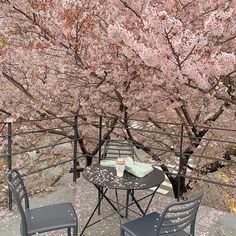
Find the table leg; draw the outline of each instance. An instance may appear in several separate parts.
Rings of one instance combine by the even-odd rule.
[[[132,199],[135,203],[138,208],[143,215],[145,215],[145,213],[142,209],[138,202],[134,196],[134,192],[132,191],[131,190],[130,194],[132,198]]]
[[[131,190],[127,190],[126,195],[126,211],[125,215],[126,219],[128,216],[128,212],[129,198],[129,191]]]
[[[85,230],[89,224],[94,215],[100,204],[108,189],[108,187],[103,193],[96,206],[90,217],[82,231],[80,235],[81,236],[82,236]]]
[[[102,191],[98,191],[98,201],[99,201],[103,192],[103,187],[101,186],[99,186],[99,189]],[[98,215],[100,215],[101,211],[101,201],[98,208]]]
[[[103,196],[103,199],[104,197],[107,201],[117,213],[119,211],[117,209],[107,196],[103,194],[99,188],[99,186],[95,185],[95,186],[98,190],[99,191],[100,191]],[[124,218],[124,216],[120,214],[121,218]]]
[[[151,197],[145,210],[145,211],[143,210],[138,202],[139,200],[137,201],[134,195],[134,190],[133,192],[131,189],[130,194],[132,198],[132,199],[140,211],[143,215],[147,215],[146,214],[151,203],[153,199],[158,188],[159,187],[157,187],[154,192],[150,195]]]
[[[151,203],[154,197],[159,186],[158,186],[153,193],[150,199],[145,211],[145,216]]]
[[[122,224],[121,217],[120,209],[118,196],[117,189],[115,189],[116,200],[117,204],[117,208],[119,217],[120,225]]]
[[[158,188],[158,186],[153,193],[147,196],[151,196],[150,200],[149,201],[145,211],[143,211],[143,210],[139,204],[138,202],[143,199],[143,198],[138,200],[137,202],[137,200],[134,195],[134,191],[132,190],[131,189],[130,194],[132,198],[132,199],[140,211],[143,215],[146,215],[149,207],[150,206],[155,195]]]

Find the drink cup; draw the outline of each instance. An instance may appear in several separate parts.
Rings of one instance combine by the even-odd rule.
[[[117,177],[123,177],[125,168],[125,160],[120,158],[118,158],[116,162],[116,167]]]

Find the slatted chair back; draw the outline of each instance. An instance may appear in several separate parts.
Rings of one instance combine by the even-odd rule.
[[[23,232],[27,232],[27,226],[24,209],[25,208],[25,210],[29,209],[29,201],[27,191],[22,178],[17,170],[14,169],[14,170],[9,171],[6,177],[6,180],[10,189],[10,190],[12,193],[17,206],[17,208],[21,216],[21,220],[22,228]],[[24,208],[22,203],[24,200]]]
[[[195,224],[197,212],[202,198],[203,197],[203,193],[201,193],[194,198],[190,200],[177,202],[178,203],[172,203],[167,206],[162,213],[158,228],[157,229],[157,235],[166,235],[176,233],[179,231],[183,230],[190,226],[190,235],[194,235],[195,228]]]
[[[134,145],[130,141],[124,140],[115,140],[111,139],[106,141],[105,141],[103,154],[102,157],[104,159],[116,159],[119,157],[125,158],[126,157],[132,157],[133,160],[135,155],[134,150]]]

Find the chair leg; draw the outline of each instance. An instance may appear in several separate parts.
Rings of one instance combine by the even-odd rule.
[[[67,235],[70,236],[71,236],[71,228],[67,228]]]
[[[78,226],[76,226],[75,228],[74,226],[73,232],[73,236],[78,236]]]
[[[190,231],[191,235],[195,236],[193,235],[195,235],[195,219],[194,222],[193,221],[190,227]]]
[[[31,236],[26,233],[22,232],[21,232],[21,236]]]
[[[124,229],[120,228],[120,236],[125,236],[125,232]]]

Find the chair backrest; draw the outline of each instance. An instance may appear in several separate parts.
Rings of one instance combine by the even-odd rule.
[[[125,140],[116,140],[110,139],[106,141],[105,140],[103,155],[103,159],[116,159],[119,157],[124,157],[122,158],[128,157],[132,157],[134,160],[134,147],[133,143],[130,142]]]
[[[23,208],[22,202],[24,199],[24,206],[25,210],[29,209],[29,201],[27,191],[22,178],[17,170],[13,169],[7,173],[6,180],[8,184],[9,188],[12,193],[17,206],[17,208],[21,216],[21,218],[22,228],[23,232],[27,232],[27,226],[24,209]]]
[[[160,219],[159,226],[157,229],[157,235],[163,235],[175,233],[186,228],[190,226],[190,235],[194,235],[195,228],[195,224],[197,212],[202,198],[204,193],[200,193],[200,194],[196,196],[192,199],[191,200],[181,201],[167,205],[162,214]]]

